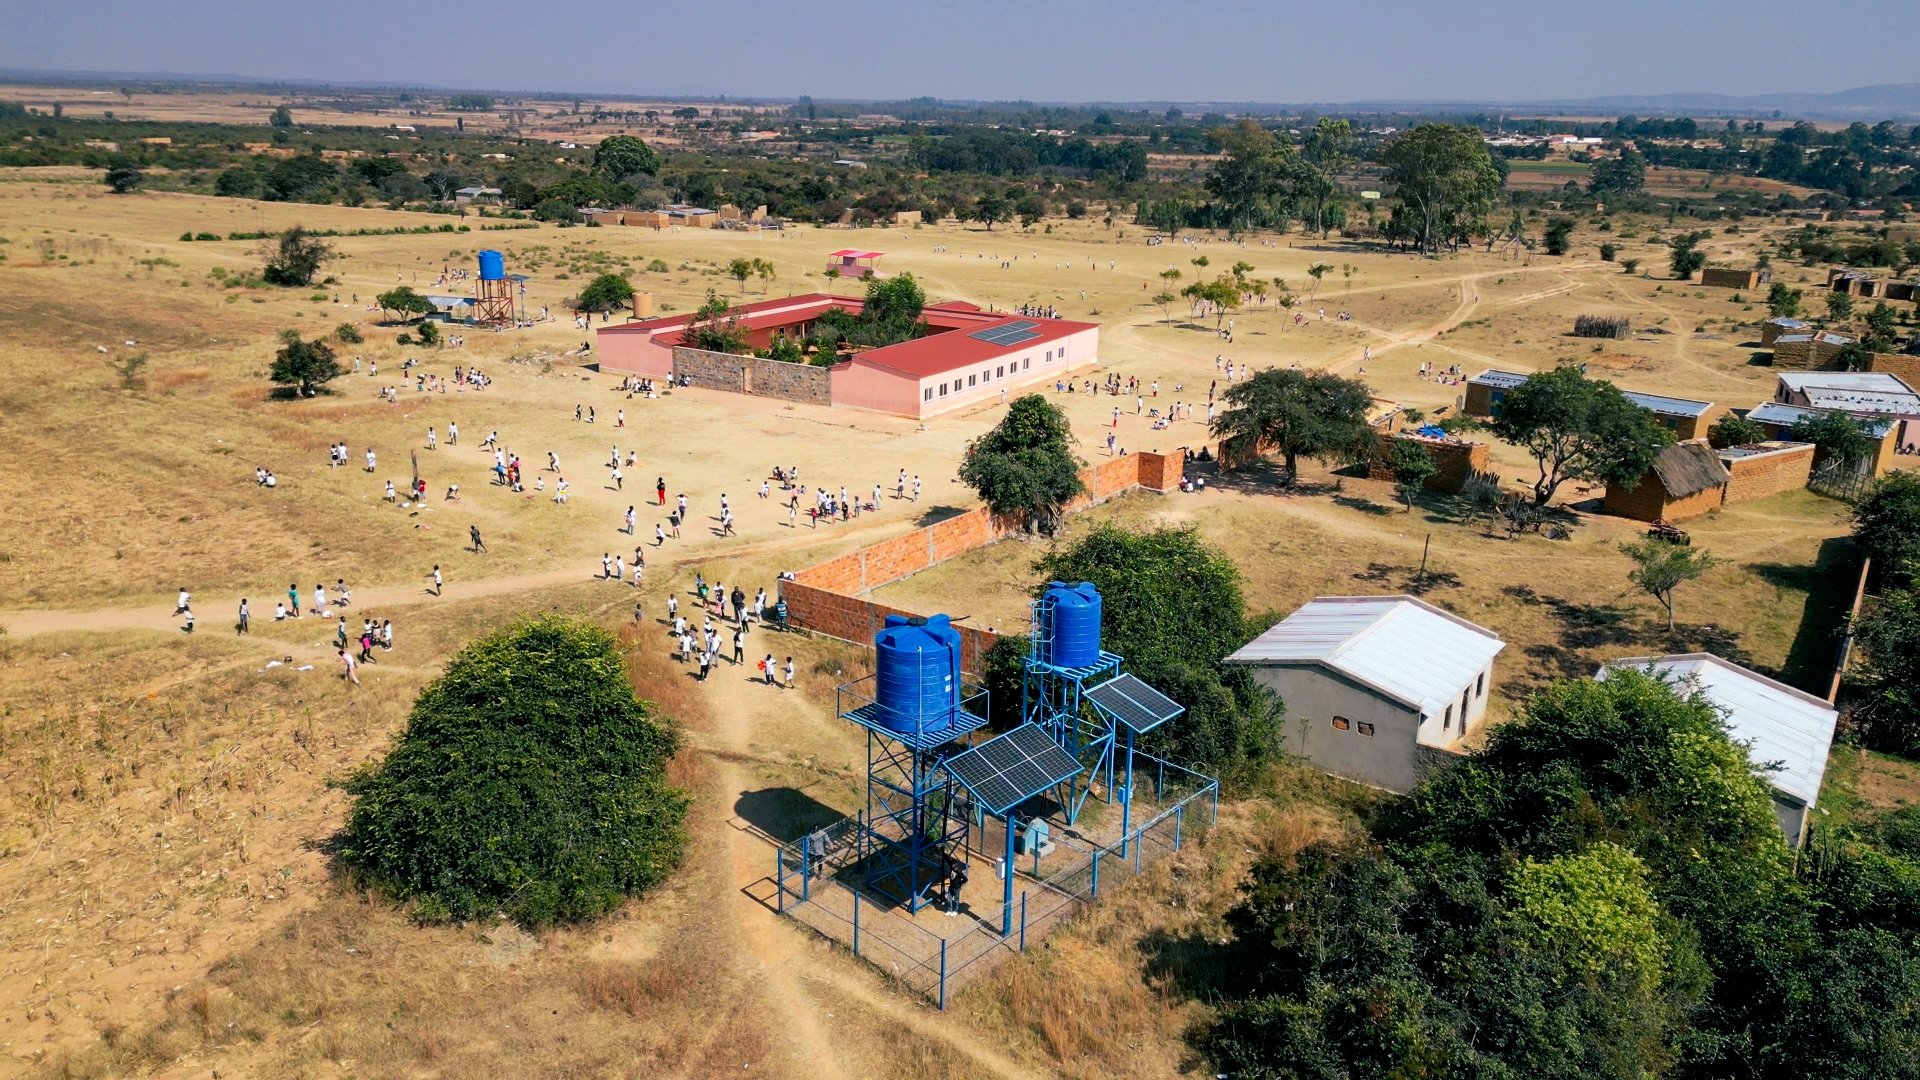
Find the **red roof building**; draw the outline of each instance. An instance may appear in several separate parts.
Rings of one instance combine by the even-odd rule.
[[[832,404],[922,419],[984,400],[998,400],[1000,392],[1063,377],[1067,371],[1097,359],[1099,324],[991,313],[963,301],[929,305],[922,312],[929,332],[919,339],[855,353],[830,368]],[[664,379],[672,376],[674,349],[683,347],[691,314],[604,327],[596,331],[600,368]],[[858,298],[813,294],[745,304],[732,310],[753,349],[767,349],[777,335],[806,336],[824,312],[835,307],[857,315],[865,304]]]

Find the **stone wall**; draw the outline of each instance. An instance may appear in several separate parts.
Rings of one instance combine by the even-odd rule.
[[[1424,483],[1425,488],[1452,494],[1460,493],[1473,473],[1487,471],[1490,464],[1490,447],[1485,443],[1431,439],[1412,434],[1403,433],[1398,435],[1379,434],[1376,438],[1375,452],[1369,462],[1368,478],[1392,482],[1395,478],[1388,461],[1394,439],[1405,439],[1419,443],[1427,448],[1439,470]]]
[[[675,376],[686,376],[694,386],[737,393],[751,394],[810,404],[831,405],[829,368],[681,347],[672,350]]]
[[[862,599],[859,595],[1003,538],[1023,527],[1020,519],[996,515],[982,507],[849,553],[797,572],[793,580],[780,582],[780,595],[787,601],[790,623],[829,636],[868,645],[888,614],[918,614]],[[1068,512],[1084,509],[1137,487],[1164,492],[1177,487],[1183,472],[1183,459],[1179,455],[1138,454],[1115,458],[1081,471],[1080,476],[1090,493],[1068,505]],[[997,638],[983,629],[957,625],[962,637],[963,670],[979,672],[979,659]]]
[[[1726,505],[1759,499],[1806,486],[1810,476],[1816,449],[1813,444],[1790,444],[1772,452],[1722,459],[1731,475],[1724,497]]]

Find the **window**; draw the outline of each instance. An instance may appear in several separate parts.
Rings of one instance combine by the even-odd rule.
[[[1003,378],[1006,372],[1004,364],[996,368],[996,378]]]
[[[1443,730],[1450,730],[1453,712],[1453,708],[1450,703],[1446,708],[1443,717]]]
[[[1471,690],[1463,690],[1462,700],[1460,707],[1460,713],[1462,721],[1463,729],[1468,716],[1469,705],[1471,700]]]
[[[926,387],[923,392],[923,401],[931,401],[933,397],[933,389],[930,387]]]
[[[940,396],[948,396],[948,384],[944,382],[939,387],[939,392]]]
[[[1476,690],[1476,696],[1484,696],[1484,691],[1487,673],[1483,672],[1479,675]]]
[[[1046,354],[1046,362],[1052,362],[1054,355],[1054,350],[1048,350]]]
[[[1348,730],[1350,726],[1349,720],[1343,717],[1335,716],[1331,722],[1334,728],[1340,730]]]
[[[1063,360],[1067,357],[1067,349],[1063,346],[1058,351],[1059,358]]]
[[[1357,731],[1359,735],[1367,737],[1374,737],[1374,724],[1367,722],[1360,722],[1357,726]]]
[[[1023,359],[1022,365],[1023,369],[1030,369],[1031,359],[1030,357]]]
[[[968,386],[971,387],[975,386],[977,377],[969,374],[968,379]]]

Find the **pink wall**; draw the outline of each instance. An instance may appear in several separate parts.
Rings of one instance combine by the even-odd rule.
[[[669,375],[672,363],[670,348],[653,342],[651,332],[636,329],[616,333],[603,330],[596,334],[596,350],[601,371],[628,373],[663,379]]]
[[[997,400],[1000,390],[1053,382],[1069,370],[1090,363],[1098,357],[1098,327],[1089,328],[1018,352],[1005,359],[1000,358],[921,380],[915,388],[914,416],[925,418],[990,399]],[[972,386],[966,386],[967,376],[996,372],[1008,363],[1024,365],[999,377],[981,379]],[[948,383],[948,394],[941,396],[940,385]],[[934,391],[931,401],[926,398],[926,390]],[[1049,362],[1046,355],[1051,351],[1056,358]]]
[[[848,360],[835,365],[831,372],[831,395],[835,405],[864,409],[911,417],[919,416],[918,382],[905,373]]]

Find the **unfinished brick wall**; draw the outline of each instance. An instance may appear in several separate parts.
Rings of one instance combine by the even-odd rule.
[[[1368,478],[1392,482],[1395,478],[1388,461],[1394,439],[1405,439],[1419,443],[1427,448],[1439,470],[1424,483],[1424,488],[1455,494],[1460,493],[1473,473],[1487,471],[1490,463],[1490,447],[1484,443],[1440,441],[1407,434],[1391,435],[1381,434],[1376,437],[1375,452],[1369,462]]]
[[[688,376],[694,386],[736,393],[751,394],[811,404],[831,405],[830,374],[827,368],[676,346],[673,350],[674,374]]]
[[[983,507],[835,558],[796,573],[794,580],[779,582],[780,596],[787,601],[790,622],[814,632],[868,645],[888,614],[912,615],[919,614],[862,599],[859,595],[1003,538],[1022,527],[1019,519],[994,515]],[[1161,491],[1177,486],[1184,463],[1178,455],[1140,454],[1113,459],[1083,470],[1079,475],[1091,494],[1069,504],[1068,512],[1086,508],[1139,486]],[[979,659],[998,637],[977,627],[957,626],[962,638],[963,670],[978,672]]]
[[[1700,285],[1705,286],[1752,290],[1770,280],[1770,274],[1763,271],[1707,268],[1703,270]]]
[[[1724,504],[1725,485],[1715,485],[1680,499],[1669,499],[1656,474],[1649,470],[1631,492],[1609,483],[1604,502],[1606,513],[1649,522],[1661,519],[1674,522],[1701,515]]]
[[[1872,360],[1868,370],[1875,372],[1892,373],[1911,387],[1920,388],[1920,356],[1882,353],[1872,353]]]
[[[1805,341],[1776,340],[1773,347],[1774,353],[1773,366],[1777,369],[1812,370],[1826,370],[1841,350],[1841,346],[1822,341],[1816,337]]]
[[[1812,444],[1803,444],[1768,453],[1722,460],[1732,476],[1725,490],[1724,503],[1731,504],[1760,499],[1806,486],[1810,476],[1816,449]]]

